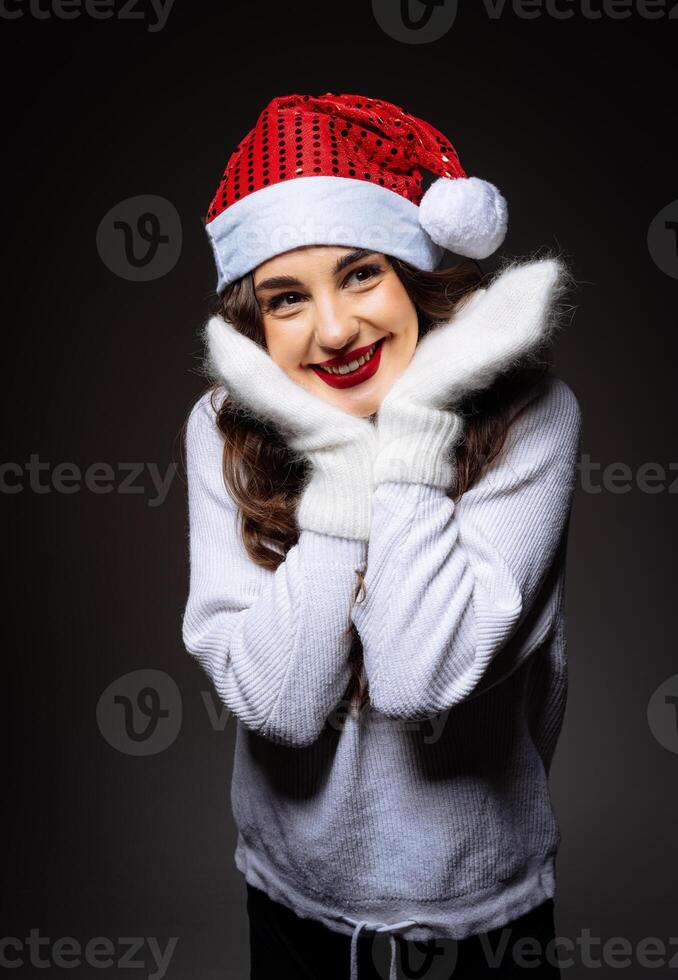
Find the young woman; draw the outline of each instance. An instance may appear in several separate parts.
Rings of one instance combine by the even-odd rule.
[[[384,976],[379,957],[389,952],[389,977],[558,976],[554,929],[555,859],[561,837],[548,789],[548,775],[565,708],[567,677],[563,609],[566,539],[580,438],[580,408],[570,388],[551,373],[544,352],[556,329],[555,303],[563,287],[564,269],[553,257],[509,266],[488,282],[474,261],[495,252],[506,234],[506,205],[496,187],[466,175],[451,144],[432,126],[384,100],[330,94],[274,98],[231,157],[206,219],[219,273],[217,306],[204,331],[207,372],[214,383],[195,404],[187,424],[191,586],[183,622],[184,641],[238,721],[231,799],[239,836],[234,860],[247,879],[252,978],[362,978]],[[457,266],[438,269],[445,247],[466,259]],[[424,194],[422,168],[439,176]]]

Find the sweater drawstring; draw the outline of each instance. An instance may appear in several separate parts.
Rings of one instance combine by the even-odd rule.
[[[354,927],[351,937],[350,958],[350,980],[358,980],[358,955],[357,951],[358,939],[361,929],[367,928],[375,932],[385,932],[389,933],[390,955],[389,980],[397,980],[396,942],[393,933],[398,930],[407,928],[412,925],[422,925],[415,919],[408,919],[394,924],[382,923],[371,923],[366,920],[357,920],[342,914],[342,919]]]

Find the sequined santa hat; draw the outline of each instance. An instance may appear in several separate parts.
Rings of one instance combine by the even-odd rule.
[[[480,259],[489,256],[501,245],[507,230],[507,204],[498,189],[487,181],[467,176],[451,143],[434,127],[390,102],[353,95],[326,94],[318,96],[296,94],[274,98],[261,112],[256,124],[232,153],[204,221],[218,268],[217,292],[273,256],[300,246],[321,244],[368,248],[399,258],[425,271],[436,269],[446,248],[457,255]],[[424,193],[422,183],[422,168],[439,176]]]

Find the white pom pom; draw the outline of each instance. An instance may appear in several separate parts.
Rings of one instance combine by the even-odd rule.
[[[419,222],[433,241],[456,254],[475,259],[483,259],[492,254],[502,243],[506,235],[508,219],[507,203],[497,188],[489,182],[474,177],[466,178],[454,178],[440,177],[432,184],[422,198],[419,209]]]

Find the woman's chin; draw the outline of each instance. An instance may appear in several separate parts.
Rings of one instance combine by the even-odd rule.
[[[335,392],[331,400],[332,403],[348,413],[360,417],[369,417],[377,412],[381,401],[381,393],[374,390],[359,394],[357,391],[352,393],[350,397],[347,397],[348,392]]]

